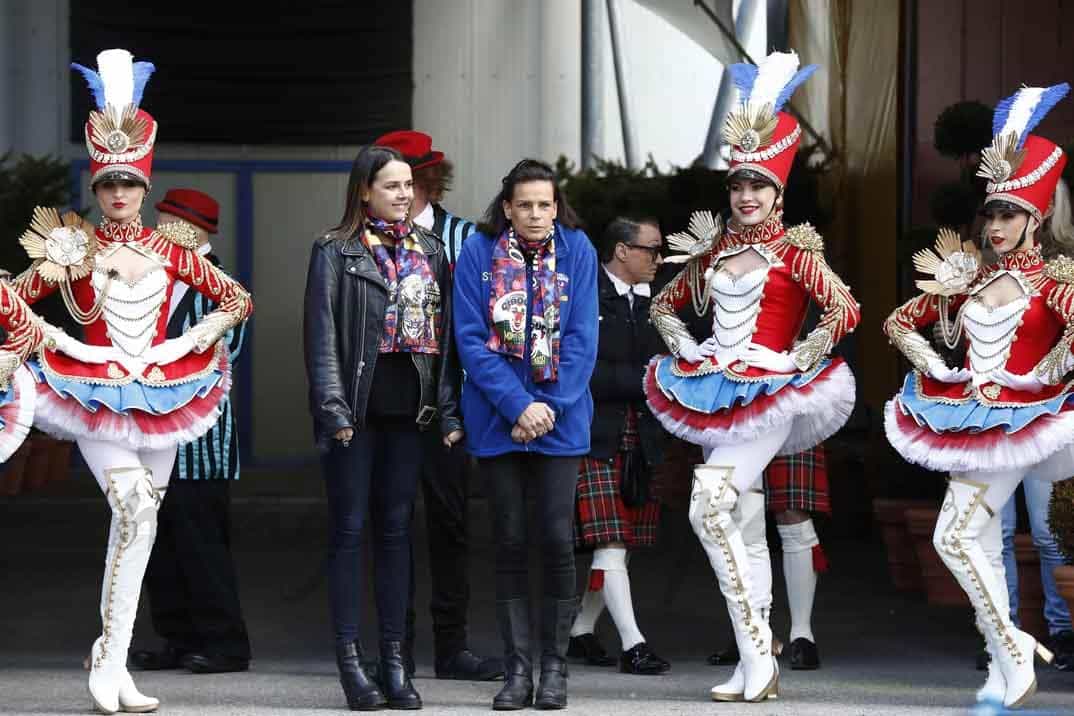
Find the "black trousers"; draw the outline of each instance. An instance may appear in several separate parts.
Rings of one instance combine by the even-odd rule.
[[[158,518],[158,530],[146,574],[146,586],[154,629],[168,645],[184,651],[212,654],[249,660],[250,646],[241,610],[235,569],[230,549],[230,481],[221,479],[198,480],[172,479],[169,484]]]
[[[529,598],[528,548],[531,536],[540,543],[542,570],[542,596],[558,600],[573,599],[577,594],[574,554],[575,493],[580,458],[548,456],[534,453],[515,453],[479,460],[490,494],[490,509],[496,546],[496,597],[498,601]],[[532,532],[528,528],[527,494],[530,490],[536,490],[536,523]]]
[[[434,651],[436,660],[448,659],[468,646],[468,612],[470,595],[469,576],[469,542],[468,517],[469,457],[461,442],[449,449],[443,447],[441,434],[434,429],[424,433],[425,457],[421,474],[431,572],[431,592],[430,611],[433,623]],[[407,616],[407,637],[413,642],[415,617],[414,560],[411,551],[411,583]]]
[[[361,544],[367,526],[372,527],[373,579],[381,641],[401,641],[405,638],[406,600],[410,588],[411,554],[410,526],[422,459],[422,434],[415,429],[384,430],[368,427],[356,433],[347,448],[336,440],[322,460],[329,509],[332,519],[330,567],[330,583],[333,629],[337,646],[341,647],[358,640],[366,575],[361,556]]]

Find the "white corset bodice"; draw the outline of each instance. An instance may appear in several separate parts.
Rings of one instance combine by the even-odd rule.
[[[1002,306],[990,308],[981,301],[972,299],[968,302],[962,315],[963,329],[968,339],[970,367],[975,374],[984,375],[1004,367],[1010,352],[1010,348],[1024,313],[1029,308],[1030,297],[1024,296]]]
[[[129,283],[119,278],[114,278],[110,281],[103,270],[97,268],[91,276],[96,295],[100,296],[108,283],[107,294],[103,306],[102,317],[106,324],[111,343],[131,357],[139,357],[153,342],[161,309],[167,294],[169,276],[162,266],[151,269],[135,282]]]
[[[764,265],[735,278],[724,270],[717,270],[712,277],[713,333],[717,343],[716,358],[720,365],[727,366],[743,354],[753,335],[770,265]]]

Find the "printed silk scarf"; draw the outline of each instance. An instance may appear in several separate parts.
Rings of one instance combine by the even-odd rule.
[[[379,353],[408,352],[439,354],[439,346],[437,333],[441,314],[440,290],[422,247],[405,222],[390,223],[371,218],[362,237],[388,287],[388,303],[385,311],[384,326],[379,345]],[[395,256],[379,237],[378,233],[396,238]]]
[[[497,241],[492,254],[492,286],[489,305],[491,330],[486,346],[492,351],[520,359],[524,358],[526,343],[525,333],[528,315],[527,264],[532,278],[532,312],[529,340],[531,374],[536,383],[557,381],[558,375],[560,336],[559,306],[560,294],[556,272],[554,230],[542,241],[532,245],[519,240],[510,228]]]

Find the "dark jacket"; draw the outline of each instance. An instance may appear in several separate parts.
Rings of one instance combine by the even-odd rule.
[[[617,450],[628,407],[632,404],[638,415],[638,426],[643,452],[650,466],[662,462],[665,433],[646,405],[643,387],[643,374],[650,357],[668,350],[649,318],[650,297],[635,296],[632,311],[627,296],[620,296],[603,266],[598,270],[599,310],[600,315],[597,360],[590,386],[595,405],[591,431],[591,458],[606,459],[613,457]],[[655,282],[651,287],[654,297],[660,287]]]
[[[373,258],[356,234],[345,241],[323,237],[314,242],[307,279],[304,312],[304,349],[311,410],[317,442],[324,447],[340,429],[351,428],[360,431],[365,427],[366,407],[375,370],[387,302],[387,286],[380,274]],[[450,267],[441,241],[431,232],[415,226],[416,233],[440,287],[442,310],[438,337],[441,355],[411,353],[420,383],[420,405],[424,415],[419,417],[419,427],[424,427],[437,415],[443,435],[463,428],[458,413],[459,370],[452,331],[452,292]]]

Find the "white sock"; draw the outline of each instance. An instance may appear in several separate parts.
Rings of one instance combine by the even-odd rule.
[[[607,547],[597,549],[594,553],[593,568],[604,569],[604,600],[619,634],[623,652],[646,640],[637,626],[632,603],[631,591],[626,562],[627,552],[624,547]]]
[[[594,591],[587,590],[582,598],[581,607],[571,628],[570,636],[575,637],[594,632],[596,623],[605,608],[605,598],[602,590]]]
[[[813,547],[819,543],[811,518],[803,522],[789,525],[776,525],[782,541],[784,573],[791,617],[790,641],[802,637],[815,642],[811,627],[811,618],[817,582],[817,576],[813,566]]]

